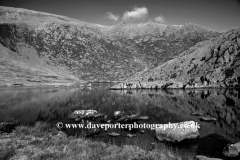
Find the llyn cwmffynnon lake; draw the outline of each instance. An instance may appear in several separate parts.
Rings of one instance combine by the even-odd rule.
[[[21,119],[23,123],[29,125],[33,124],[37,121],[44,121],[52,123],[54,126],[57,122],[70,123],[77,123],[68,119],[68,115],[76,110],[87,109],[92,109],[107,115],[110,119],[113,115],[114,112],[125,108],[129,108],[145,116],[149,116],[149,119],[145,121],[145,123],[156,124],[162,124],[186,121],[191,120],[200,123],[200,127],[199,131],[201,137],[214,133],[219,134],[233,141],[238,141],[240,137],[238,129],[240,125],[240,92],[236,90],[204,89],[188,90],[128,90],[114,90],[116,91],[109,90],[110,84],[93,84],[91,88],[69,88],[69,89],[62,87],[56,89],[52,87],[18,88],[0,88],[0,123],[10,118],[14,118]],[[210,123],[200,121],[198,117],[189,115],[194,112],[199,112],[210,115],[218,119],[216,122]],[[154,138],[154,132],[149,129],[145,129],[145,134],[138,134],[139,138],[146,139],[152,141]],[[70,129],[65,132],[71,135],[78,133],[79,135],[79,129]],[[106,140],[106,133],[101,133],[97,138]],[[115,130],[120,132],[123,135],[128,134],[123,131]]]

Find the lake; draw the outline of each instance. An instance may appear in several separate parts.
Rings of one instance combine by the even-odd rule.
[[[22,87],[0,88],[0,123],[10,118],[16,118],[21,119],[24,124],[31,125],[38,121],[44,121],[52,123],[54,126],[57,122],[70,123],[76,123],[73,121],[68,119],[67,116],[75,110],[86,109],[93,109],[112,117],[114,111],[120,110],[125,108],[129,108],[140,113],[145,116],[151,117],[145,121],[146,123],[157,124],[161,124],[178,122],[190,120],[200,123],[200,133],[201,137],[214,133],[220,134],[230,140],[235,141],[239,141],[240,111],[240,91],[236,90],[211,89],[179,90],[132,90],[128,91],[124,90],[109,90],[109,87],[114,84],[93,84],[91,88],[63,88],[65,87],[55,88],[53,86],[47,87]],[[127,140],[126,135],[128,131],[117,129],[113,129],[111,130],[121,134],[121,136],[116,138],[109,138],[106,131],[93,138],[107,141],[113,140],[120,142],[124,142]],[[197,111],[211,115],[217,119],[217,121],[213,123],[201,122],[198,117],[190,115],[191,113]],[[154,131],[145,128],[145,134],[138,133],[136,138],[152,142],[154,141]],[[64,132],[70,135],[82,134],[80,129],[69,129]]]

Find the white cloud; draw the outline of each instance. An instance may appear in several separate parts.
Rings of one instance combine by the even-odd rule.
[[[127,21],[130,20],[137,20],[142,19],[148,16],[148,9],[145,7],[138,8],[136,7],[132,9],[134,10],[132,11],[126,11],[123,15],[123,20]]]
[[[161,15],[157,17],[155,17],[155,21],[157,22],[164,23],[165,22],[165,18]]]
[[[114,21],[118,21],[119,19],[119,15],[114,15],[113,13],[109,12],[106,13],[108,18]]]

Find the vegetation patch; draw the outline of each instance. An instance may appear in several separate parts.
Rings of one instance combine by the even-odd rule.
[[[11,159],[15,160],[23,158],[40,160],[57,159],[63,160],[68,159],[101,160],[119,160],[126,159],[133,160],[140,159],[153,160],[157,159],[166,160],[176,159],[176,158],[185,160],[194,158],[190,155],[180,156],[179,152],[175,151],[169,147],[163,144],[155,144],[155,147],[149,148],[147,144],[140,140],[123,144],[120,147],[114,144],[106,143],[98,141],[94,141],[90,139],[73,137],[68,137],[62,133],[53,128],[49,124],[42,122],[38,122],[33,126],[20,126],[15,129],[12,133],[8,134],[1,133],[0,138],[0,143],[2,144],[0,147],[0,159]]]

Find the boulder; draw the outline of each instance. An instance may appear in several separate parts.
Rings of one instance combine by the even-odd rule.
[[[237,157],[239,153],[238,148],[233,144],[228,144],[223,150],[223,152],[224,156],[229,157]]]
[[[126,115],[124,111],[115,111],[113,117],[114,121],[115,120],[119,119],[125,116]]]
[[[197,139],[200,135],[197,127],[194,126],[196,125],[194,121],[187,121],[183,122],[177,123],[172,123],[170,127],[169,124],[163,124],[162,126],[158,127],[155,128],[155,131],[156,137],[159,141],[176,142],[180,142],[184,140],[193,139]],[[162,127],[164,126],[168,126],[166,128]]]
[[[71,119],[78,120],[78,121],[82,119],[93,118],[95,118],[100,116],[103,115],[99,113],[95,110],[77,110],[75,111],[68,116],[70,120]]]
[[[121,117],[119,116],[123,113],[120,111],[115,111],[114,114],[114,118],[116,118]]]
[[[117,137],[121,135],[115,132],[112,132],[107,134],[112,137]]]
[[[202,121],[208,122],[212,122],[217,121],[217,119],[209,115],[204,115],[206,116],[203,116],[199,119]]]
[[[128,138],[132,138],[138,136],[135,134],[128,134],[126,135]]]
[[[140,130],[140,133],[143,134],[146,132],[144,130]]]
[[[98,112],[95,110],[77,110],[73,112],[73,114],[84,115],[92,115]]]
[[[139,120],[140,114],[141,113],[135,113],[132,111],[128,109],[124,109],[121,111],[115,111],[113,117],[114,120],[118,122],[124,122],[131,121],[135,121]]]
[[[223,150],[223,154],[227,157],[239,157],[240,159],[239,155],[240,157],[240,142],[233,144],[228,144]]]

